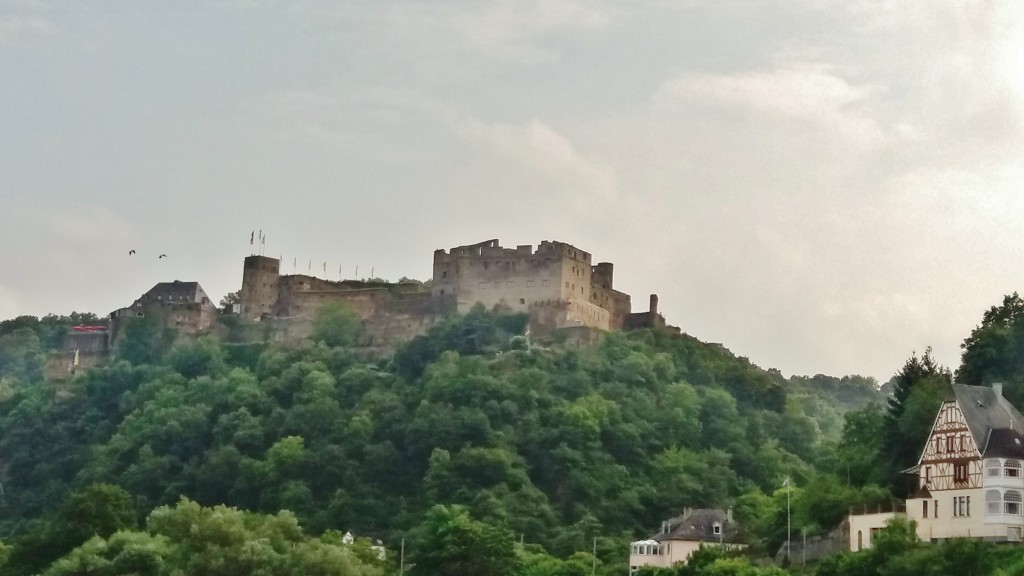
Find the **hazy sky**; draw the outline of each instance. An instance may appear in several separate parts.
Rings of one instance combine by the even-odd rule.
[[[616,287],[633,294],[634,310],[646,310],[648,293],[659,293],[662,312],[684,331],[789,374],[865,374],[886,380],[910,354],[931,345],[942,362],[956,367],[961,343],[987,308],[1024,285],[1024,2],[956,0],[751,1],[399,0],[104,2],[0,1],[0,318],[87,310],[103,314],[130,303],[159,280],[198,280],[215,299],[238,288],[251,230],[264,230],[267,256],[284,256],[284,270],[328,267],[330,278],[364,276],[429,278],[432,250],[498,238],[507,246],[561,239],[616,264]]]

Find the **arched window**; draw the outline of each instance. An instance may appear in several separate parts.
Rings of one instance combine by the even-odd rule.
[[[1000,461],[997,459],[986,460],[986,477],[996,477],[1001,476],[1001,468]]]
[[[1004,475],[1008,477],[1012,477],[1017,478],[1021,477],[1021,462],[1017,460],[1007,460],[1004,465]]]
[[[859,530],[857,534],[857,550],[859,551],[863,549],[863,536],[862,531]]]
[[[1004,506],[1004,513],[1010,515],[1021,515],[1021,507],[1022,497],[1020,492],[1015,490],[1008,490],[1003,494]]]
[[[1001,511],[1001,496],[999,490],[986,490],[986,510],[987,514],[999,514]]]

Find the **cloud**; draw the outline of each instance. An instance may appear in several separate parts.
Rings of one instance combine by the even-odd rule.
[[[132,236],[133,228],[129,223],[111,210],[98,206],[87,205],[59,211],[48,216],[46,225],[53,236],[61,241],[84,247],[110,247],[113,242],[123,243]]]
[[[873,85],[855,85],[838,75],[831,65],[801,63],[778,68],[725,75],[717,74],[691,73],[667,81],[658,90],[654,98],[656,105],[671,107],[696,103],[744,110],[756,114],[765,114],[813,124],[822,130],[836,133],[864,148],[878,147],[887,140],[885,132],[876,120],[869,113],[869,104],[879,90]]]
[[[0,0],[0,43],[9,43],[22,42],[35,39],[48,37],[58,31],[49,13],[51,8],[46,3],[36,0]]]
[[[453,20],[454,27],[462,37],[473,45],[496,55],[537,61],[553,59],[553,52],[540,46],[543,41],[553,36],[580,31],[597,31],[609,26],[610,16],[592,3],[579,2],[572,0],[499,0],[491,3],[482,3],[476,11],[468,10],[456,15]]]
[[[614,201],[618,195],[616,174],[609,168],[582,155],[569,139],[538,119],[532,119],[524,124],[486,123],[475,120],[464,121],[458,130],[467,139],[485,146],[492,154],[513,165],[510,169],[518,171],[524,170],[532,172],[551,183],[551,190],[560,190],[574,195],[576,203],[582,207],[598,202],[604,204]]]

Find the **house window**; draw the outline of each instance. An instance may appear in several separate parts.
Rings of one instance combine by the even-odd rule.
[[[954,437],[952,436],[947,436],[946,441],[947,447],[946,445],[946,449],[949,453],[954,451]]]
[[[925,499],[922,503],[922,518],[928,518],[929,513],[928,510],[928,506],[929,502]]]
[[[1021,504],[1022,500],[1021,493],[1016,490],[1008,490],[1003,494],[1004,508],[1004,514],[1011,515],[1021,515]]]
[[[933,517],[938,519],[939,515],[939,502],[938,500],[934,500],[933,505]]]
[[[1004,475],[1008,477],[1012,477],[1017,478],[1021,477],[1021,462],[1016,460],[1007,460],[1004,465]]]
[[[970,496],[955,496],[953,499],[953,517],[963,517],[970,516]]]
[[[954,464],[954,483],[966,483],[968,480],[968,464],[965,462],[959,462]]]
[[[1001,507],[1001,496],[999,490],[988,490],[986,493],[986,513],[992,515],[1000,513]]]
[[[925,485],[929,484],[930,482],[930,478],[931,466],[926,466],[925,468],[924,481]]]
[[[1001,476],[1001,470],[1000,463],[998,459],[994,459],[986,461],[986,477],[997,477]]]
[[[971,496],[953,496],[953,517],[964,517],[971,516]]]

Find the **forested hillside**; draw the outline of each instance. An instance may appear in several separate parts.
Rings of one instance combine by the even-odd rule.
[[[893,379],[894,396],[887,402],[869,377],[783,377],[777,370],[762,370],[718,345],[656,330],[608,334],[598,347],[576,348],[524,338],[525,317],[476,311],[450,320],[381,359],[350,347],[359,326],[343,308],[327,308],[317,322],[314,338],[292,346],[209,337],[177,340],[157,324],[141,322],[126,335],[113,362],[60,383],[41,380],[41,364],[66,327],[93,316],[22,318],[0,323],[0,536],[6,574],[94,574],[73,568],[98,562],[117,575],[120,563],[145,556],[157,574],[190,558],[217,564],[237,553],[231,543],[268,537],[267,562],[287,563],[296,549],[339,558],[344,574],[392,572],[404,539],[407,565],[437,575],[461,546],[491,551],[473,573],[486,573],[486,562],[506,568],[493,574],[544,574],[625,573],[629,541],[646,536],[684,507],[732,507],[754,554],[771,555],[786,538],[786,495],[790,497],[793,529],[813,535],[831,529],[851,507],[886,503],[903,489],[896,473],[911,458],[952,373],[925,356],[912,356]],[[186,516],[194,523],[210,522],[217,549],[191,550],[173,526]],[[991,347],[993,326],[983,324],[969,340]],[[382,563],[368,545],[379,539],[389,552]],[[455,526],[465,532],[464,544],[445,539]],[[352,548],[341,541],[345,531],[362,538]],[[997,343],[1016,333],[1005,321]],[[103,537],[59,561],[92,536]],[[989,354],[987,370],[998,370]],[[985,318],[1006,318],[992,310]]]

